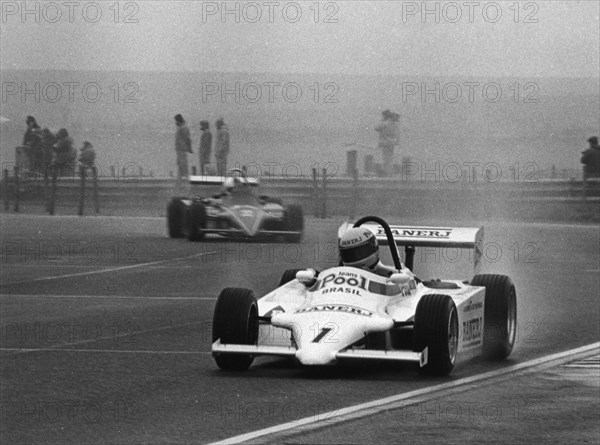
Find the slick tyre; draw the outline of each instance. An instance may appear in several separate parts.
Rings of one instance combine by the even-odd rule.
[[[213,343],[217,340],[224,344],[252,345],[257,343],[259,330],[258,307],[254,293],[250,290],[239,288],[227,288],[222,291],[217,300],[213,318]],[[246,371],[253,362],[254,356],[249,354],[229,354],[213,353],[217,366],[223,370],[234,371]]]
[[[188,233],[187,233],[189,241],[196,242],[203,240],[205,235],[202,231],[206,225],[206,209],[204,205],[200,202],[193,202],[190,208],[188,218]]]
[[[443,376],[448,375],[455,365],[457,354],[459,329],[457,311],[455,304],[449,296],[440,294],[429,294],[422,297],[417,306],[414,320],[413,349],[416,353],[428,348],[428,363],[419,369],[420,373],[428,375]]]
[[[512,351],[515,342],[517,325],[517,300],[515,286],[508,276],[487,274],[488,275],[476,275],[471,282],[472,285],[485,287],[484,326],[483,349],[483,357],[489,360],[502,360],[508,357]]]
[[[285,236],[286,241],[292,243],[296,243],[300,242],[303,234],[304,224],[303,212],[302,208],[298,205],[291,205],[286,208],[285,213],[285,229],[283,230],[298,232],[293,234],[287,235]]]
[[[172,198],[167,207],[167,226],[169,237],[174,238],[181,238],[184,236],[183,229],[183,221],[184,217],[185,205],[182,200],[182,198]]]
[[[279,286],[280,287],[295,279],[298,271],[303,270],[301,269],[289,269],[285,271],[284,272],[280,279],[278,287]]]

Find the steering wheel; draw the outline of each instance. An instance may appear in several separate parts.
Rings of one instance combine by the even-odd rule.
[[[397,247],[393,237],[392,231],[386,221],[379,217],[375,216],[365,216],[356,221],[353,227],[358,227],[367,222],[373,222],[378,224],[384,229],[394,264],[394,266],[397,270],[401,270],[402,267]]]

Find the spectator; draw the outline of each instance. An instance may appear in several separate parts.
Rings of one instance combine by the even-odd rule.
[[[220,118],[215,123],[217,130],[217,137],[215,147],[215,156],[219,175],[225,176],[227,169],[226,170],[227,163],[227,159],[230,152],[230,136],[227,125],[224,123],[224,119]]]
[[[212,134],[209,127],[209,122],[205,120],[200,121],[200,125],[202,133],[201,138],[199,151],[200,159],[200,174],[202,175],[207,174],[207,170],[208,164],[210,164],[212,148]]]
[[[593,184],[587,180],[592,179],[600,179],[600,147],[598,144],[598,137],[594,136],[588,139],[589,144],[589,148],[582,152],[581,162],[583,166],[584,194],[584,200],[587,196],[589,191],[588,188]]]
[[[31,170],[35,170],[41,167],[42,161],[42,149],[41,144],[42,134],[40,126],[37,124],[36,119],[32,116],[27,116],[26,120],[27,128],[25,132],[22,145],[24,148],[23,153],[27,163],[25,168]]]
[[[375,131],[379,134],[378,148],[382,150],[382,160],[383,164],[382,172],[384,176],[390,176],[393,168],[394,148],[398,143],[399,135],[398,123],[400,115],[389,110],[382,111],[382,121],[379,125],[375,127]]]
[[[80,150],[80,154],[78,160],[80,163],[81,167],[86,168],[92,168],[95,166],[95,162],[96,154],[93,145],[89,141],[85,141],[82,148]]]
[[[65,170],[73,168],[77,156],[77,152],[73,146],[74,143],[68,132],[65,128],[60,128],[57,134],[56,141],[54,145],[54,162],[60,170],[62,175],[64,176]]]
[[[25,132],[22,146],[28,146],[30,147],[36,143],[38,143],[40,139],[40,127],[37,123],[35,118],[32,116],[27,116],[26,120],[27,128],[26,132]]]
[[[189,175],[188,170],[188,166],[187,153],[193,153],[192,149],[192,145],[190,132],[184,119],[180,113],[175,116],[175,121],[177,128],[175,138],[175,148],[177,156],[177,166],[176,187],[181,187],[181,178],[187,179]]]
[[[57,141],[56,136],[45,126],[42,131],[41,143],[42,159],[43,165],[46,171],[48,167],[53,161],[54,155],[54,145]]]

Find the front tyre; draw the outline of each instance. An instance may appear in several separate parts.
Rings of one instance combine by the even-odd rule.
[[[482,286],[486,288],[485,295],[484,324],[483,353],[484,358],[491,360],[502,360],[507,358],[511,353],[515,343],[517,323],[516,290],[512,281],[509,277],[502,275],[485,274],[475,276],[471,282],[472,286]]]
[[[183,221],[184,217],[185,205],[182,198],[172,198],[168,205],[167,210],[167,226],[169,237],[174,238],[181,238],[184,236],[183,229]]]
[[[206,209],[204,204],[200,202],[193,202],[190,208],[189,214],[188,225],[188,239],[193,242],[195,242],[203,240],[205,235],[202,229],[204,229],[206,225]]]
[[[413,347],[414,352],[422,352],[427,346],[428,350],[428,363],[419,369],[420,373],[429,375],[444,376],[449,374],[455,365],[458,347],[458,319],[456,306],[450,296],[439,294],[427,294],[421,298],[417,306],[414,320]]]
[[[285,238],[287,242],[296,243],[300,242],[303,234],[304,224],[303,209],[298,205],[289,205],[285,210],[285,229],[283,230],[295,232],[297,233],[286,235]]]
[[[257,302],[254,294],[251,290],[239,288],[227,288],[222,291],[217,300],[213,318],[213,344],[217,339],[223,344],[253,345],[257,343],[259,327]],[[253,362],[254,356],[249,354],[232,354],[212,353],[217,365],[220,369],[232,371],[246,371]]]

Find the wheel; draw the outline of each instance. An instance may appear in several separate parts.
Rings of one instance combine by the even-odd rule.
[[[421,298],[417,306],[414,320],[413,349],[416,353],[422,351],[428,346],[428,363],[419,369],[424,374],[442,376],[449,375],[455,364],[458,347],[458,338],[459,332],[456,306],[450,296],[438,294],[427,294]]]
[[[285,230],[299,232],[296,234],[286,235],[286,241],[294,243],[300,242],[303,233],[304,223],[303,212],[302,208],[298,205],[291,205],[286,208],[285,213]]]
[[[252,345],[257,343],[259,327],[257,302],[253,292],[247,289],[237,288],[227,288],[222,291],[217,300],[213,318],[213,343],[218,339],[224,344],[231,344]],[[218,367],[224,370],[242,371],[248,369],[255,357],[248,354],[218,354],[213,354]]]
[[[279,283],[279,287],[280,287],[295,279],[298,271],[302,270],[304,269],[287,269],[282,275]]]
[[[184,198],[172,198],[168,205],[167,210],[167,225],[169,237],[174,238],[180,238],[184,236],[183,231],[183,214],[185,209],[185,205],[182,200]]]
[[[484,358],[492,360],[503,360],[509,356],[514,346],[516,336],[517,322],[516,291],[512,281],[508,276],[487,274],[474,276],[471,285],[485,287],[484,325],[483,354]]]
[[[205,236],[201,229],[205,228],[206,222],[206,209],[203,203],[199,202],[193,202],[191,206],[189,211],[188,222],[188,231],[187,236],[190,241],[195,242],[203,240]]]

